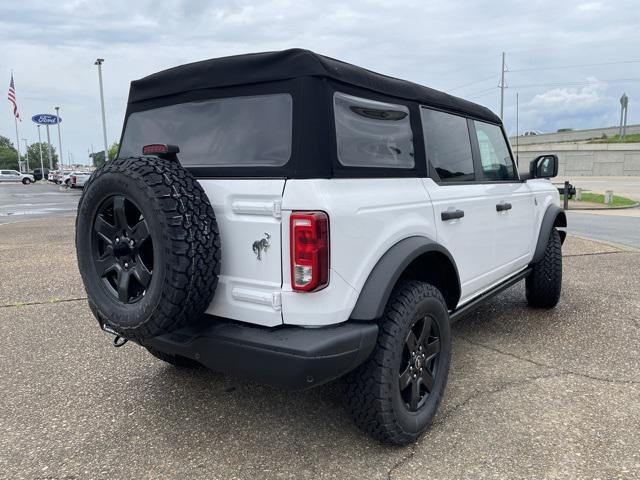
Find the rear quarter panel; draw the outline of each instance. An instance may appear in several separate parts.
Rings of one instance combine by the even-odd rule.
[[[420,178],[357,179],[339,179],[287,180],[283,199],[283,285],[282,290],[283,322],[289,324],[314,325],[319,326],[346,321],[354,307],[360,292],[370,272],[385,252],[398,241],[411,236],[423,236],[435,239],[434,215],[430,200]],[[330,244],[330,281],[328,287],[320,291],[311,293],[300,293],[292,291],[290,275],[290,241],[287,227],[291,212],[297,210],[320,210],[329,214]]]

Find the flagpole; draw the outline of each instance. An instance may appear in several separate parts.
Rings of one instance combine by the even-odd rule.
[[[14,111],[13,109],[15,126],[16,140],[16,147],[18,159],[18,171],[22,172],[21,166],[20,149],[19,137],[17,121],[18,120],[17,107],[15,101],[15,91],[13,74],[13,70],[11,70],[11,81],[9,91],[9,100],[13,102],[14,106]],[[11,97],[13,90],[13,100]]]

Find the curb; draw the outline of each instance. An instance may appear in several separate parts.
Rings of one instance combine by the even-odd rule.
[[[614,242],[588,237],[567,232],[567,235],[584,240],[609,246],[615,248],[619,249],[621,251],[640,253],[640,249],[635,247]]]
[[[603,211],[614,210],[619,210],[636,208],[640,206],[640,202],[637,202],[632,205],[623,206],[605,207],[588,207],[570,208],[567,210],[572,211],[584,210],[593,211],[598,211],[605,210]]]

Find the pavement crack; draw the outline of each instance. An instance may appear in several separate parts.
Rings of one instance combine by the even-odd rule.
[[[392,476],[395,471],[400,468],[404,464],[410,460],[416,455],[417,451],[417,443],[414,443],[409,446],[409,452],[398,460],[390,469],[387,474],[387,479],[392,480]]]
[[[40,305],[49,305],[54,304],[71,302],[80,301],[86,301],[88,297],[77,297],[79,298],[58,299],[54,299],[46,301],[21,302],[0,305],[0,308],[4,308],[17,307],[17,308],[25,306]]]
[[[434,428],[446,423],[448,419],[459,411],[472,401],[484,395],[490,395],[501,392],[510,388],[525,385],[536,381],[542,379],[552,378],[567,375],[566,372],[557,372],[534,376],[516,381],[503,383],[490,390],[478,390],[470,395],[460,403],[436,418],[429,428],[430,429]],[[396,462],[391,468],[387,475],[387,480],[392,480],[392,475],[400,468],[417,454],[417,443],[410,444],[410,451]]]
[[[620,250],[621,251],[599,252],[586,253],[572,254],[563,254],[563,258],[576,257],[590,256],[607,255],[613,254],[632,253],[637,253],[628,251]]]
[[[477,390],[460,403],[447,411],[433,423],[433,426],[437,426],[446,422],[447,419],[456,413],[473,400],[474,400],[484,395],[490,395],[502,392],[511,388],[527,385],[541,379],[558,378],[568,375],[566,374],[568,373],[555,371],[556,372],[539,375],[527,377],[523,379],[515,381],[502,383],[490,390]]]
[[[630,380],[622,380],[593,375],[562,368],[550,365],[524,357],[490,346],[478,342],[461,335],[454,335],[454,337],[461,339],[471,344],[494,352],[502,355],[507,356],[544,368],[557,370],[563,374],[576,376],[592,380],[615,384],[622,385],[640,385],[640,381]]]

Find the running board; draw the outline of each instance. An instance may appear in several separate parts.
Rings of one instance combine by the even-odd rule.
[[[487,300],[524,279],[531,273],[532,269],[528,267],[528,268],[522,271],[505,281],[490,289],[463,306],[451,312],[449,316],[451,324],[455,322],[474,310]]]

